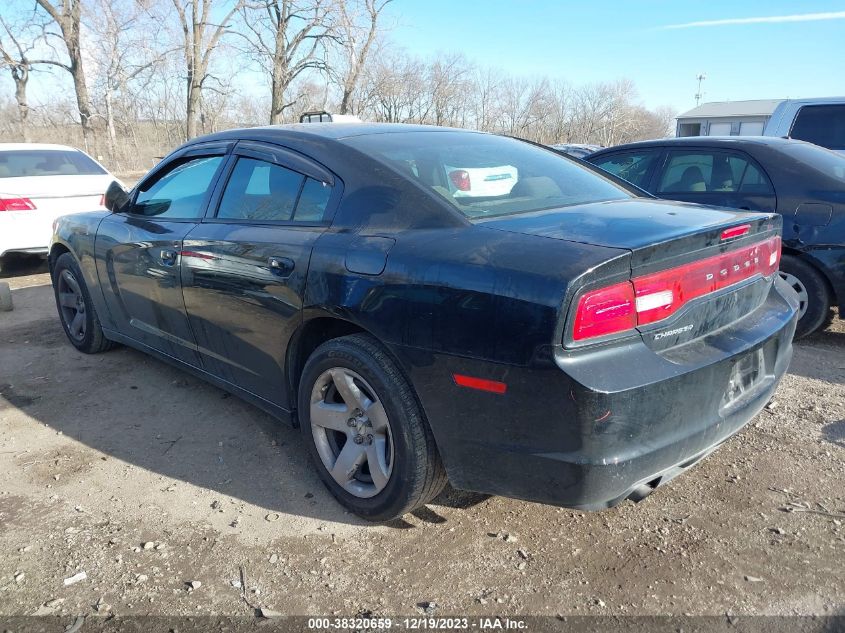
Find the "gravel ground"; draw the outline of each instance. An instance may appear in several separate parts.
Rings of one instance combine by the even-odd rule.
[[[413,614],[430,613],[571,615],[586,614],[838,614],[845,605],[845,321],[797,344],[793,363],[771,406],[713,455],[642,502],[593,514],[449,490],[424,510],[389,525],[371,526],[344,512],[322,487],[307,460],[298,433],[232,396],[126,347],[96,357],[79,354],[64,340],[44,269],[17,268],[6,273],[14,291],[15,311],[0,314],[0,614],[252,615],[258,606],[289,614]]]

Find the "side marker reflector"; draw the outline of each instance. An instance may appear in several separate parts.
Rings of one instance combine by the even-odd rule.
[[[484,379],[458,374],[453,374],[453,379],[458,386],[499,394],[505,394],[508,386],[502,382]]]

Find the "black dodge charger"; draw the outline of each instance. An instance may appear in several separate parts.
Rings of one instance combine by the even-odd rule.
[[[518,140],[479,133],[421,126],[360,124],[309,124],[227,131],[191,141],[164,159],[128,193],[113,184],[105,198],[110,211],[71,215],[57,220],[49,258],[60,319],[72,345],[86,353],[101,352],[120,342],[185,369],[298,426],[324,483],[343,505],[372,521],[394,518],[432,500],[449,480],[453,487],[584,509],[607,508],[628,498],[639,500],[702,458],[746,424],[769,400],[789,362],[797,308],[795,294],[778,275],[781,216],[653,200],[575,160]]]

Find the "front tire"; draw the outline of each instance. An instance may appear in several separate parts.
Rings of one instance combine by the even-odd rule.
[[[63,329],[72,345],[80,351],[90,354],[100,353],[112,348],[115,344],[105,337],[88,289],[78,264],[70,253],[64,253],[56,260],[52,276],[56,303]]]
[[[427,503],[443,489],[447,480],[433,437],[412,389],[395,363],[375,340],[366,335],[357,334],[328,341],[316,349],[305,365],[299,385],[298,410],[302,434],[322,481],[340,503],[359,516],[372,521],[385,521],[398,517]]]
[[[798,295],[799,303],[799,317],[794,338],[798,339],[808,335],[825,326],[829,321],[831,316],[830,312],[831,300],[827,283],[820,273],[811,265],[793,256],[785,255],[781,259],[779,275],[793,288]]]

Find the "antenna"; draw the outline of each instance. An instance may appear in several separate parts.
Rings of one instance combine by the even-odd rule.
[[[701,90],[701,84],[706,78],[706,73],[699,73],[696,78],[698,82],[698,89],[696,95],[695,93],[696,106],[698,106],[701,99],[705,94]]]

